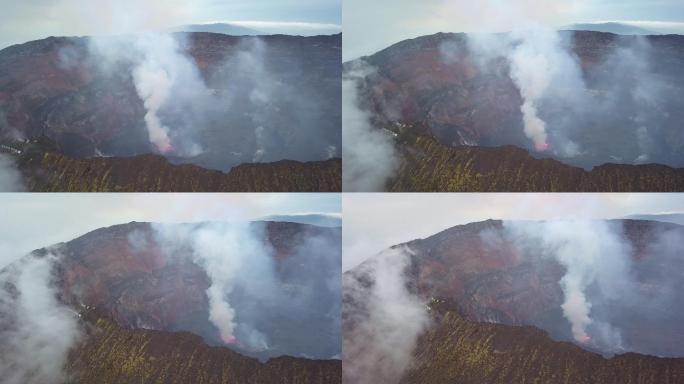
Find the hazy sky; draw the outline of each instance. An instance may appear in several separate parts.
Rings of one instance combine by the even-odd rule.
[[[258,193],[252,194],[202,194],[198,193],[186,194],[41,194],[19,193],[15,194],[0,194],[0,269],[9,262],[35,249],[72,239],[97,228],[134,221],[164,222],[226,221],[239,219],[248,220],[266,216],[308,213],[329,213],[340,214],[341,203],[339,194],[299,194],[295,193],[279,194]]]
[[[514,194],[467,194],[463,193],[449,194],[350,194],[343,195],[343,269],[348,270],[369,257],[390,246],[419,238],[427,237],[452,226],[490,219],[526,219],[581,218],[618,218],[633,214],[684,213],[684,194],[657,194],[653,193],[639,194],[537,194],[530,193]]]
[[[307,26],[329,31],[330,24],[341,25],[341,0],[80,0],[0,0],[0,49],[10,45],[52,36],[74,36],[133,32],[145,30],[160,30],[185,24],[238,21],[262,22],[261,27],[267,27],[263,22],[273,23],[279,31],[288,28],[283,23],[292,23],[292,29],[294,34]]]
[[[343,12],[344,34],[344,61],[375,52],[392,44],[405,39],[438,32],[455,32],[500,31],[509,30],[513,27],[533,23],[555,27],[580,22],[629,21],[642,21],[638,25],[648,28],[665,28],[684,33],[684,10],[684,1],[680,0],[486,0],[479,1],[464,0],[344,0]],[[648,22],[670,22],[670,24],[655,24]]]

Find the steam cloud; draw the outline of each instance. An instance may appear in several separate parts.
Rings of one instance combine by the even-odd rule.
[[[228,223],[226,224],[214,224],[196,227],[171,227],[163,225],[155,225],[159,242],[167,247],[170,253],[183,246],[189,245],[192,252],[192,257],[195,262],[203,267],[211,280],[211,284],[206,292],[209,300],[209,320],[216,326],[224,343],[229,344],[235,343],[236,313],[228,298],[236,285],[243,281],[244,277],[258,272],[261,276],[261,288],[274,289],[273,285],[276,280],[274,269],[272,250],[266,248],[247,223]]]
[[[189,251],[193,262],[203,267],[211,281],[206,291],[209,307],[209,320],[219,332],[222,343],[232,345],[241,351],[260,357],[285,355],[321,358],[330,358],[340,354],[340,310],[339,297],[341,290],[340,244],[332,244],[329,238],[306,234],[287,258],[276,265],[277,256],[268,241],[263,223],[232,222],[228,223],[208,223],[197,225],[155,225],[155,241],[163,247],[168,255],[180,255],[172,257],[185,257]],[[138,245],[140,240],[133,236],[128,240]],[[297,334],[298,342],[286,341]],[[305,330],[302,322],[307,319]]]
[[[393,383],[398,381],[409,366],[417,338],[427,328],[429,321],[425,303],[419,297],[408,290],[405,273],[410,261],[411,250],[407,248],[395,248],[387,251],[361,265],[358,271],[360,278],[345,273],[343,284],[344,288],[344,321],[353,325],[353,331],[345,330],[343,342],[343,377],[345,382],[362,383]],[[371,281],[370,289],[364,281]]]
[[[25,190],[23,183],[22,175],[17,168],[12,158],[1,153],[0,154],[0,192],[17,192]]]
[[[193,162],[206,167],[224,170],[245,162],[269,162],[287,159],[303,161],[322,160],[340,156],[341,140],[339,129],[339,87],[339,79],[333,87],[333,82],[309,81],[302,75],[307,71],[305,58],[284,57],[267,42],[259,37],[244,38],[225,52],[225,57],[202,74],[188,51],[194,43],[187,34],[149,33],[118,37],[98,37],[90,39],[89,50],[92,62],[105,81],[125,82],[127,77],[120,74],[130,68],[130,77],[145,108],[144,120],[148,138],[158,152],[178,158],[193,158]],[[127,148],[115,148],[114,152],[131,151]]]
[[[508,64],[510,77],[520,92],[522,101],[521,110],[524,135],[532,142],[534,150],[548,153],[574,164],[587,168],[608,162],[641,164],[649,160],[680,167],[683,160],[677,153],[682,141],[672,138],[668,140],[676,126],[674,113],[680,109],[675,101],[680,91],[663,83],[663,76],[657,72],[653,64],[654,59],[651,45],[644,37],[623,37],[598,63],[583,71],[578,58],[571,48],[573,38],[569,34],[523,22],[523,26],[507,34],[487,35],[468,35],[468,46],[482,72],[491,73],[493,59],[504,57]],[[445,48],[444,60],[453,60],[451,50]]]
[[[385,191],[387,181],[392,178],[399,165],[399,159],[390,134],[378,129],[372,125],[370,112],[360,108],[358,99],[359,85],[366,77],[372,75],[374,69],[364,62],[355,62],[355,67],[345,73],[343,80],[343,139],[345,143],[343,150],[343,188],[347,191]]]
[[[527,137],[533,140],[536,150],[546,150],[548,146],[546,128],[546,123],[538,116],[538,105],[550,85],[554,73],[558,68],[552,60],[559,55],[548,56],[548,52],[559,53],[555,48],[558,44],[558,37],[553,33],[547,33],[536,30],[528,33],[518,33],[520,41],[514,49],[509,53],[509,60],[511,64],[511,77],[520,90],[523,101],[521,108],[524,124],[524,131]]]
[[[0,369],[3,383],[12,384],[57,384],[66,381],[64,369],[70,348],[79,340],[80,334],[77,314],[59,302],[53,280],[52,271],[57,258],[54,254],[48,254],[42,257],[31,256],[7,267],[0,275],[4,287],[0,292]]]
[[[90,39],[89,50],[95,59],[100,71],[107,76],[117,76],[122,65],[131,68],[131,77],[138,95],[141,99],[146,110],[144,119],[149,141],[161,154],[173,153],[178,156],[195,156],[203,152],[203,148],[197,143],[197,137],[203,126],[201,118],[192,118],[190,122],[182,116],[200,114],[200,109],[195,103],[204,102],[210,93],[192,59],[182,52],[182,46],[186,43],[180,35],[175,37],[169,34],[149,33],[137,35],[118,37],[95,37]],[[164,118],[173,120],[173,124],[165,124]]]
[[[531,242],[540,248],[545,256],[553,258],[565,268],[565,274],[559,282],[564,294],[564,301],[561,306],[564,314],[571,325],[572,334],[575,340],[582,343],[590,342],[591,338],[586,328],[594,322],[591,315],[592,302],[587,291],[592,284],[598,286],[603,299],[613,300],[629,293],[631,248],[621,235],[621,228],[602,221],[577,220],[578,221],[517,222],[505,222],[506,228],[512,232],[514,237],[525,246]],[[604,323],[603,328],[608,327]]]
[[[165,64],[153,55],[149,55],[143,63],[134,69],[133,75],[137,91],[140,97],[144,100],[144,104],[147,111],[145,118],[150,141],[163,153],[171,152],[172,146],[168,134],[169,129],[161,123],[158,113],[162,106],[168,99],[173,81],[169,77],[169,73],[164,69],[159,66]],[[165,43],[167,39],[163,39]]]

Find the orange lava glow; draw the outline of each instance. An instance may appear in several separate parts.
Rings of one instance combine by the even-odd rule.
[[[549,149],[550,147],[551,146],[547,143],[537,143],[539,144],[535,144],[535,149],[538,151],[545,151]]]
[[[234,344],[237,342],[237,338],[236,337],[231,335],[232,336],[228,336],[222,337],[223,342],[226,344]]]
[[[158,146],[158,149],[161,153],[166,154],[167,154],[174,151],[175,150],[173,146],[174,145],[168,144],[166,145],[164,145]]]

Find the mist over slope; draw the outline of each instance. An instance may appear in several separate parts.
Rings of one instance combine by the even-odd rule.
[[[447,382],[444,377],[460,377],[465,382],[500,380],[505,377],[534,377],[539,373],[578,379],[583,376],[574,370],[591,361],[609,371],[618,366],[625,370],[623,378],[637,379],[636,370],[644,364],[673,364],[667,380],[649,375],[639,376],[639,383],[674,382],[682,375],[684,330],[681,325],[684,315],[677,287],[684,281],[681,253],[684,242],[684,227],[676,224],[634,220],[498,221],[492,220],[453,227],[432,236],[396,246],[343,274],[343,292],[344,373],[348,382],[419,382],[433,378],[438,382]],[[469,356],[485,365],[464,362],[459,356]],[[619,382],[609,373],[602,382]],[[399,266],[393,269],[380,267],[389,263]],[[542,349],[546,358],[536,359]],[[383,374],[384,370],[394,372],[395,376]],[[393,316],[396,311],[411,315]],[[488,323],[510,326],[493,326]]]

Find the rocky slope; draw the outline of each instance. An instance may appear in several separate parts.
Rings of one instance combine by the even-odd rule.
[[[159,384],[186,383],[269,383],[314,384],[341,383],[341,360],[311,360],[286,357],[275,358],[263,363],[225,348],[207,346],[199,336],[184,332],[164,332],[141,329],[125,329],[106,317],[100,315],[94,310],[83,311],[82,319],[89,329],[87,339],[73,350],[69,358],[67,370],[71,374],[70,383],[155,383]]]
[[[538,151],[524,134],[520,107],[523,100],[516,85],[510,77],[507,59],[496,55],[489,62],[472,49],[468,35],[442,33],[403,41],[370,56],[345,64],[345,73],[368,67],[368,74],[358,87],[360,107],[372,113],[374,125],[400,135],[397,145],[402,158],[396,180],[388,185],[388,190],[403,191],[645,191],[650,190],[681,191],[684,141],[678,122],[683,118],[680,100],[684,94],[684,36],[620,36],[606,33],[560,31],[561,44],[574,56],[586,86],[576,107],[573,92],[562,88],[551,91],[566,96],[539,100],[540,116],[547,124],[549,133],[556,130],[568,136],[551,140],[549,151]],[[565,155],[562,149],[571,139],[581,150]],[[513,155],[507,145],[527,149],[533,156]],[[649,102],[634,99],[640,88],[657,101]],[[647,142],[651,152],[636,161]],[[645,168],[632,164],[663,164],[673,168],[649,165]],[[595,171],[588,174],[564,164]],[[503,44],[503,36],[495,35],[490,37]],[[538,159],[552,157],[565,164]]]
[[[629,353],[608,359],[568,343],[553,341],[543,332],[532,327],[516,327],[497,324],[478,323],[465,319],[456,312],[433,306],[433,311],[441,313],[435,315],[435,325],[419,339],[415,352],[414,362],[399,383],[460,383],[465,384],[494,383],[549,383],[560,384],[583,383],[608,384],[628,383],[639,384],[674,384],[684,381],[684,358],[668,359]]]
[[[341,160],[337,159],[313,162],[304,162],[285,160],[272,163],[259,163],[243,164],[224,172],[206,169],[192,164],[174,165],[162,156],[151,154],[128,157],[102,157],[79,159],[67,156],[55,151],[33,150],[20,155],[11,154],[17,158],[18,166],[23,176],[26,189],[35,192],[336,192],[341,191]]]
[[[401,150],[402,154],[400,166],[395,177],[388,182],[387,190],[394,192],[408,191],[421,192],[439,191],[446,192],[659,192],[684,191],[684,168],[674,168],[657,164],[641,165],[607,164],[595,167],[589,171],[580,168],[567,165],[557,160],[533,158],[526,150],[513,146],[491,147],[467,146],[445,146],[428,136],[416,136],[402,142]]]

